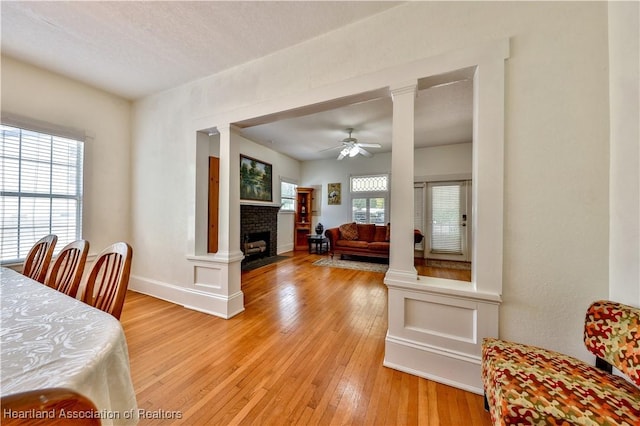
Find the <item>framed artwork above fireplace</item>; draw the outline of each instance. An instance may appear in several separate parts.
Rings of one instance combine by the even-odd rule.
[[[240,157],[240,200],[264,201],[273,202],[272,177],[272,165],[261,161],[241,154]]]

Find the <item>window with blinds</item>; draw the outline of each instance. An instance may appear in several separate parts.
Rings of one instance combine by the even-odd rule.
[[[0,217],[1,222],[0,261],[7,263],[23,260],[34,243],[46,234],[54,234],[58,236],[57,251],[69,243],[81,237],[83,142],[76,140],[0,124],[1,139],[0,152]]]
[[[462,242],[463,240],[461,221],[462,214],[461,209],[461,185],[457,183],[451,184],[436,184],[431,186],[431,252],[435,253],[458,254],[462,254],[463,248]]]
[[[420,231],[423,235],[425,234],[424,223],[424,209],[425,211],[424,200],[425,184],[415,184],[414,187],[414,228]],[[414,248],[418,250],[424,250],[425,241],[423,238],[420,242],[414,245]]]

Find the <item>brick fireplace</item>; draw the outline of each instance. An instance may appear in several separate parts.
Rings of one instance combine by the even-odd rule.
[[[277,226],[279,207],[275,206],[249,205],[240,205],[240,212],[241,217],[240,226],[240,247],[243,248],[245,243],[261,240],[267,242],[267,251],[260,257],[269,257],[276,256],[277,252]],[[251,259],[248,256],[243,263]]]

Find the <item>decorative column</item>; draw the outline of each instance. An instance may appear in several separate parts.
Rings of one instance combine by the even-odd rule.
[[[242,259],[243,254],[240,249],[240,207],[239,156],[238,143],[233,141],[237,129],[231,125],[217,127],[220,135],[220,187],[219,236],[219,250],[216,257],[232,260]]]
[[[417,278],[417,272],[414,266],[414,239],[413,235],[414,223],[413,185],[414,181],[414,121],[415,99],[417,91],[417,80],[404,84],[390,87],[393,103],[391,192],[391,205],[390,266],[385,278],[385,283],[400,281],[410,281],[415,282]]]
[[[241,262],[244,256],[240,249],[240,220],[239,157],[238,142],[234,140],[235,128],[229,124],[216,127],[220,135],[219,164],[220,169],[219,192],[219,215],[218,252],[210,256],[194,256],[189,259],[193,262],[193,288],[188,290],[184,297],[184,306],[225,318],[230,318],[244,310],[244,296],[241,290]]]

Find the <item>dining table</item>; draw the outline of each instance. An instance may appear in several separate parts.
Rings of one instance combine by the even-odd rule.
[[[127,344],[123,329],[119,321],[111,315],[25,276],[7,267],[0,267],[0,303],[1,307],[0,330],[0,391],[2,396],[29,391],[53,388],[66,388],[82,394],[93,402],[102,425],[129,425],[138,423],[138,411],[135,393],[131,377]]]

